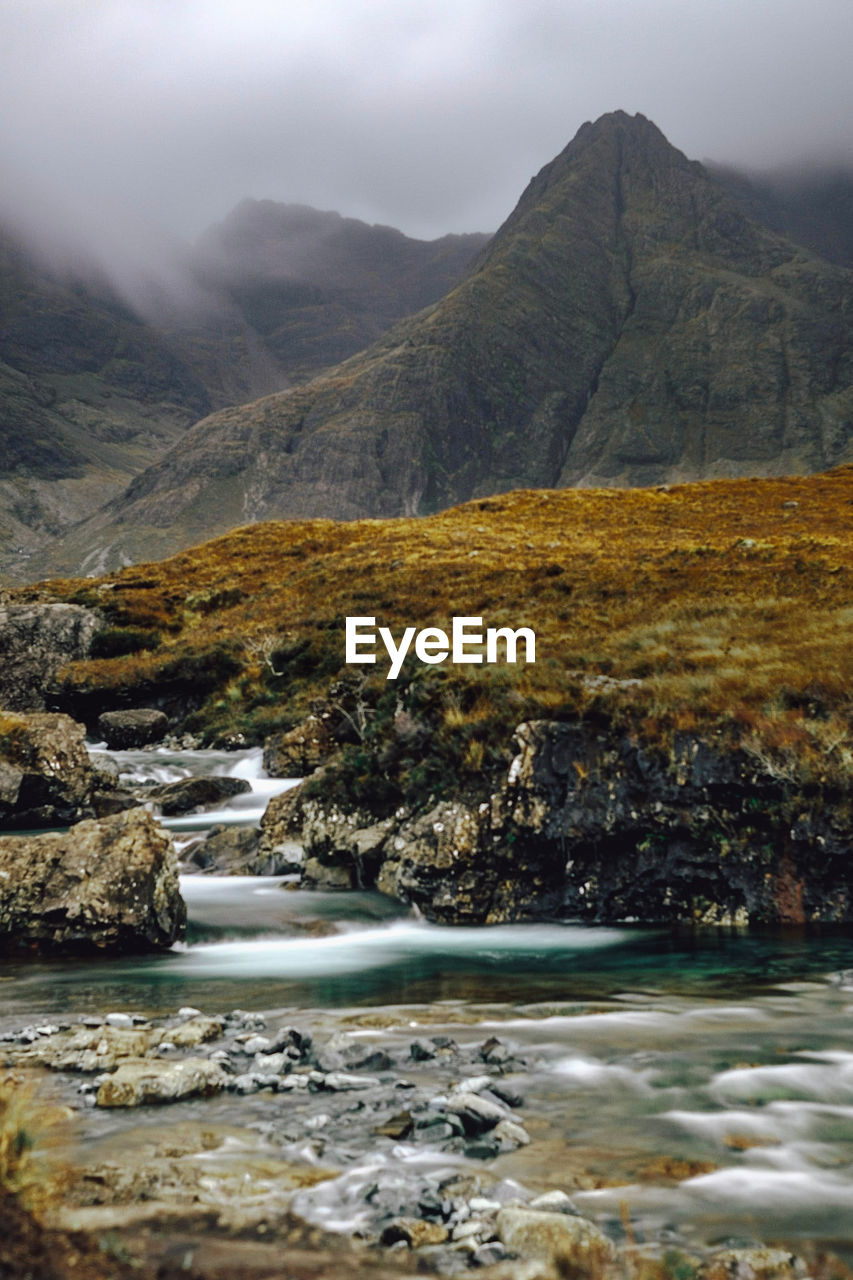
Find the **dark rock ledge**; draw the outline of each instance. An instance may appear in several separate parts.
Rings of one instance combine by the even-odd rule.
[[[710,924],[840,922],[853,920],[853,785],[797,782],[767,756],[693,734],[679,733],[669,747],[653,747],[627,732],[577,723],[535,721],[517,727],[513,762],[499,787],[474,799],[427,800],[420,806],[404,806],[381,820],[354,805],[324,802],[321,785],[300,786],[272,800],[262,823],[260,854],[272,856],[300,844],[303,850],[302,883],[307,887],[374,887],[419,909],[429,919],[451,923],[493,923],[534,917],[568,916],[589,921]]]

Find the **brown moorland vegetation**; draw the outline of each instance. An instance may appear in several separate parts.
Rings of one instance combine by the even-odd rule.
[[[745,743],[782,777],[819,782],[848,773],[853,755],[853,466],[802,478],[720,480],[643,490],[519,491],[475,501],[427,518],[335,522],[321,519],[250,525],[159,563],[136,565],[102,580],[58,580],[17,591],[16,599],[62,599],[98,606],[109,620],[94,659],[64,669],[60,706],[92,721],[100,710],[123,705],[162,705],[188,715],[184,724],[211,743],[242,736],[248,743],[299,721],[336,678],[359,677],[360,727],[348,702],[354,751],[404,708],[430,732],[407,757],[412,786],[425,785],[423,758],[473,777],[505,760],[513,726],[526,717],[591,717],[623,725],[662,745],[674,729],[695,729]],[[536,665],[426,666],[409,657],[398,682],[386,681],[387,663],[380,646],[376,666],[344,667],[344,622],[346,615],[371,615],[399,636],[405,625],[449,627],[453,615],[482,616],[484,626],[531,626],[537,635]]]

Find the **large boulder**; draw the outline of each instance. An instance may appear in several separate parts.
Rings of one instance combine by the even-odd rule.
[[[168,730],[169,724],[167,716],[161,710],[144,708],[103,712],[98,719],[98,730],[110,750],[122,750],[139,748],[162,740]]]
[[[144,798],[153,800],[165,816],[176,816],[215,806],[232,797],[251,792],[250,782],[239,778],[213,775],[185,778],[146,789]]]
[[[59,668],[72,661],[89,658],[94,634],[103,626],[103,622],[94,611],[72,604],[37,604],[7,605],[0,609],[0,708],[16,711],[44,711],[46,707],[45,697]]]
[[[85,744],[85,729],[66,715],[49,713],[21,714],[0,712],[0,828],[12,828],[66,825],[94,815],[97,808],[97,793],[110,789],[110,780],[93,769]]]
[[[177,859],[172,841],[146,810],[134,809],[99,820],[85,820],[63,833],[0,837],[0,946],[4,949],[143,952],[168,948],[183,934],[187,913],[179,888]]]
[[[228,1083],[228,1076],[217,1063],[203,1058],[188,1058],[178,1061],[133,1061],[122,1064],[100,1084],[96,1098],[97,1105],[105,1108],[134,1107],[149,1103],[167,1103],[194,1096],[208,1096],[223,1091]]]

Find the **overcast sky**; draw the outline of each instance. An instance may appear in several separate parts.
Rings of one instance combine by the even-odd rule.
[[[191,239],[247,196],[305,203],[397,227],[429,239],[448,231],[493,230],[510,211],[529,177],[565,145],[584,121],[616,108],[648,115],[689,157],[765,167],[810,156],[853,163],[852,0],[0,0],[0,200],[41,228],[72,228],[105,247],[134,242],[139,253],[158,229]]]

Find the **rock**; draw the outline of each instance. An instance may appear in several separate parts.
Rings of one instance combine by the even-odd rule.
[[[154,801],[164,816],[175,816],[214,806],[234,796],[251,792],[251,784],[244,779],[224,776],[196,776],[145,789],[145,797]]]
[[[508,1062],[511,1057],[511,1052],[497,1037],[491,1037],[478,1049],[478,1057],[488,1064],[500,1066]]]
[[[469,1241],[480,1240],[491,1233],[491,1227],[483,1221],[476,1219],[469,1219],[454,1226],[452,1230],[452,1240],[457,1241]]]
[[[44,1066],[54,1070],[85,1073],[112,1071],[125,1060],[141,1058],[150,1051],[155,1042],[155,1033],[150,1028],[131,1028],[100,1025],[96,1027],[86,1027],[74,1031],[54,1033],[33,1043],[14,1056],[14,1062],[24,1066]]]
[[[427,1245],[441,1244],[449,1238],[449,1233],[446,1227],[441,1224],[415,1218],[397,1218],[385,1226],[380,1236],[380,1244],[387,1247],[402,1241],[412,1249],[417,1249]]]
[[[323,804],[309,795],[298,802],[305,853],[305,882],[368,885],[418,908],[427,919],[449,923],[493,923],[532,918],[572,917],[601,924],[636,918],[650,924],[841,923],[853,919],[853,865],[847,855],[851,841],[850,788],[842,784],[843,802],[785,776],[759,749],[681,730],[655,748],[622,728],[593,721],[523,722],[515,732],[516,754],[500,787],[491,781],[481,800],[427,800],[422,809],[403,806],[379,825],[359,805]],[[481,1050],[483,1061],[505,1070],[511,1052],[497,1042]]]
[[[570,1197],[564,1192],[558,1189],[554,1189],[538,1196],[529,1202],[528,1208],[549,1212],[557,1212],[577,1215],[577,1211]]]
[[[89,753],[89,762],[97,781],[97,785],[103,789],[110,789],[117,786],[120,778],[120,769],[118,764],[111,756],[99,751]]]
[[[265,740],[263,756],[263,767],[271,777],[284,778],[304,778],[324,764],[337,748],[337,744],[332,737],[326,724],[320,717],[312,714],[302,723],[289,731],[271,736]]]
[[[124,1063],[103,1081],[98,1090],[96,1101],[99,1107],[131,1107],[149,1103],[159,1103],[175,1101],[191,1096],[208,1096],[222,1091],[229,1084],[229,1078],[217,1064],[207,1059],[186,1058],[175,1062],[143,1061]]]
[[[307,1033],[303,1033],[296,1028],[288,1025],[283,1025],[276,1032],[271,1040],[270,1051],[275,1052],[284,1051],[295,1054],[297,1058],[306,1058],[310,1052],[312,1045],[312,1037]]]
[[[106,1015],[105,1022],[107,1026],[127,1028],[132,1028],[134,1024],[132,1016],[122,1012],[113,1012]]]
[[[107,791],[97,790],[92,793],[92,807],[97,818],[107,817],[122,812],[127,809],[139,806],[139,797],[129,790],[122,788]]]
[[[103,786],[103,777],[95,773],[85,746],[85,728],[66,715],[50,713],[17,714],[0,712],[0,827],[11,828],[67,825],[94,815],[93,792]]]
[[[249,875],[270,876],[285,875],[301,868],[301,849],[298,849],[299,859],[294,861],[292,855],[260,853],[258,830],[254,828],[214,825],[205,839],[196,841],[182,850],[182,862],[193,871],[211,875]]]
[[[472,1255],[472,1261],[479,1267],[487,1267],[502,1261],[508,1257],[507,1249],[498,1241],[491,1241],[478,1247]]]
[[[322,1084],[323,1088],[330,1091],[359,1091],[380,1086],[381,1082],[377,1077],[365,1075],[358,1075],[336,1071],[325,1074]]]
[[[142,708],[138,709],[118,710],[101,713],[98,719],[98,731],[110,749],[115,750],[135,749],[160,741],[166,735],[169,725],[167,716],[161,711],[155,709]]]
[[[425,1061],[435,1059],[439,1051],[434,1044],[424,1039],[418,1039],[410,1043],[409,1050],[411,1058],[415,1061]]]
[[[565,1268],[567,1264],[584,1269],[584,1273],[598,1274],[602,1265],[615,1260],[616,1250],[612,1243],[593,1222],[583,1218],[569,1216],[565,1214],[536,1211],[525,1208],[505,1207],[498,1213],[496,1223],[498,1238],[507,1248],[525,1258],[541,1259]]]
[[[463,1125],[466,1135],[477,1136],[488,1131],[509,1118],[509,1114],[504,1107],[485,1099],[474,1093],[461,1092],[450,1096],[445,1104],[446,1111],[459,1117]]]
[[[514,1150],[521,1146],[527,1146],[530,1142],[530,1136],[523,1127],[512,1119],[506,1118],[498,1123],[492,1132],[494,1137],[498,1140],[502,1152]]]
[[[145,810],[133,809],[115,816],[80,822],[66,833],[0,837],[0,945],[6,949],[148,951],[169,948],[183,933],[187,912],[180,892],[176,854],[171,839]]]
[[[304,863],[302,873],[302,887],[310,889],[339,890],[349,890],[356,887],[353,875],[352,868],[345,866],[330,866],[315,858],[308,858]]]
[[[700,1270],[701,1280],[801,1280],[809,1274],[805,1261],[787,1250],[758,1245],[754,1247],[733,1248],[715,1252]]]
[[[270,1038],[262,1035],[253,1035],[241,1043],[243,1052],[249,1055],[254,1055],[268,1052],[272,1046]]]
[[[182,1022],[179,1026],[168,1028],[162,1033],[172,1044],[179,1048],[194,1048],[203,1043],[219,1037],[222,1033],[222,1022],[218,1019],[198,1014]]]
[[[303,857],[302,880],[304,887],[327,888],[373,887],[388,833],[395,827],[393,817],[378,821],[368,812],[359,810],[345,811],[334,806],[330,808],[315,797],[306,795],[303,784],[271,799],[261,823],[261,852],[297,861]]]
[[[318,1065],[322,1071],[350,1070],[385,1071],[390,1070],[393,1065],[392,1059],[383,1049],[342,1033],[332,1037],[320,1051],[317,1058]]]
[[[413,1127],[412,1114],[407,1110],[395,1114],[373,1129],[374,1133],[391,1138],[398,1141],[410,1135]]]
[[[87,659],[90,655],[93,637],[104,624],[94,611],[72,604],[25,604],[0,607],[0,708],[19,712],[43,711],[47,709],[45,698],[60,667],[72,661]]]

